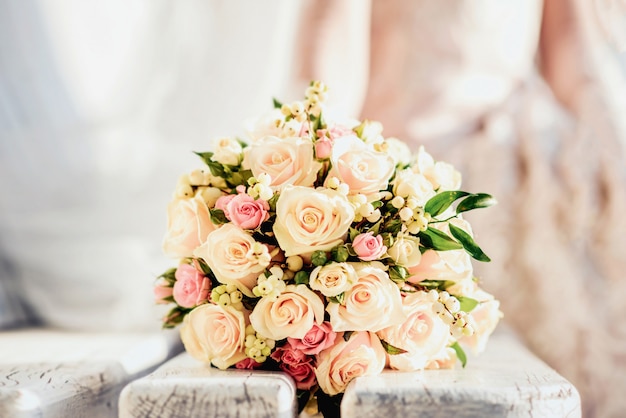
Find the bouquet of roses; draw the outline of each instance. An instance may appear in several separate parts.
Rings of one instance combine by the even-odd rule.
[[[181,337],[186,349],[192,357],[220,368],[259,368],[284,371],[295,379],[302,405],[311,399],[342,394],[351,379],[364,375],[377,375],[387,368],[405,371],[453,367],[458,359],[465,366],[464,346],[481,351],[501,315],[498,300],[479,288],[470,260],[490,261],[474,240],[470,226],[461,213],[496,203],[489,194],[460,191],[461,175],[448,163],[435,161],[422,147],[413,157],[408,147],[396,138],[383,138],[381,123],[368,121],[332,120],[325,110],[327,87],[317,80],[307,88],[304,100],[284,105],[274,99],[274,112],[256,123],[245,142],[236,138],[219,138],[213,143],[213,151],[197,153],[204,167],[181,176],[168,209],[168,229],[163,245],[166,254],[181,261],[159,277],[154,290],[158,302],[175,304],[164,319],[164,326],[173,327],[181,323]]]

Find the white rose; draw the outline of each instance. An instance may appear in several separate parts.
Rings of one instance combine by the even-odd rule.
[[[324,296],[331,297],[336,296],[350,288],[358,279],[355,269],[348,263],[332,263],[328,265],[316,267],[311,273],[309,279],[309,286],[314,290],[320,291]]]
[[[420,242],[418,238],[407,235],[408,236],[400,235],[396,239],[391,247],[387,252],[389,256],[393,259],[395,263],[408,268],[415,266],[421,261],[421,253],[419,247]]]
[[[210,160],[227,165],[237,165],[240,163],[243,149],[238,140],[228,137],[224,137],[220,138],[216,138],[213,142],[213,151],[214,153]]]
[[[216,229],[210,219],[210,214],[207,205],[199,195],[192,198],[175,199],[169,203],[167,216],[168,220],[167,232],[162,245],[164,253],[170,257],[179,258],[192,257],[193,251],[206,241],[208,234]]]
[[[393,158],[396,165],[408,165],[411,161],[412,154],[410,149],[406,143],[396,138],[391,137],[384,140],[387,146],[387,153]]]
[[[413,170],[425,176],[432,185],[434,189],[442,191],[447,190],[458,190],[461,185],[462,179],[461,175],[451,164],[443,162],[435,162],[432,156],[425,151],[423,147],[420,147],[417,156],[417,161],[413,168]]]
[[[395,170],[395,163],[392,157],[386,153],[376,151],[354,135],[350,135],[334,139],[331,157],[332,166],[327,178],[336,177],[349,186],[350,194],[356,194],[360,193],[369,196],[387,188],[388,182]]]
[[[182,341],[187,352],[195,359],[212,364],[221,369],[225,369],[246,358],[244,351],[246,320],[244,313],[230,306],[224,306],[212,304],[204,304],[197,307],[185,316],[180,332]]]
[[[404,371],[412,371],[424,369],[429,362],[437,357],[447,344],[450,331],[448,325],[434,313],[432,308],[433,302],[428,298],[427,293],[422,291],[408,294],[403,297],[402,306],[407,319],[399,325],[386,328],[378,332],[378,336],[389,344],[407,351],[407,353],[387,356],[391,368]]]
[[[317,174],[323,165],[314,158],[314,145],[310,139],[297,137],[291,138],[266,137],[254,142],[244,150],[243,168],[250,169],[255,177],[266,172],[271,178],[271,187],[277,191],[288,185],[312,186],[317,178]]]
[[[354,218],[354,209],[345,196],[336,191],[328,189],[319,189],[315,190],[307,187],[287,186],[281,193],[276,205],[276,219],[273,228],[277,241],[287,257],[293,255],[308,254],[317,250],[327,251],[342,243]]]
[[[332,396],[344,392],[349,382],[353,379],[360,376],[375,376],[380,374],[385,366],[386,353],[380,341],[376,335],[370,332],[354,332],[346,342],[343,338],[337,338],[333,346],[321,352],[317,357],[317,365],[315,372],[320,388],[327,394]]]
[[[246,130],[252,142],[258,141],[270,136],[282,138],[298,136],[302,130],[303,123],[292,119],[289,121],[284,121],[285,117],[282,113],[280,109],[273,109],[273,110],[262,116],[260,118],[247,120],[245,124]]]
[[[503,315],[499,308],[500,302],[494,299],[493,295],[486,292],[476,286],[474,293],[464,295],[479,301],[479,305],[469,312],[469,315],[472,319],[474,330],[474,334],[469,337],[463,337],[459,339],[459,342],[468,347],[475,353],[480,353],[485,349],[489,336],[492,334]]]
[[[274,340],[279,340],[289,337],[299,339],[304,337],[314,324],[320,325],[324,318],[324,305],[320,297],[305,285],[288,285],[284,291],[276,298],[264,297],[258,302],[250,316],[250,321],[254,329],[265,338],[270,338]]]
[[[409,169],[397,171],[393,184],[393,191],[394,195],[402,197],[406,199],[410,197],[416,200],[419,206],[424,206],[428,200],[436,194],[432,185],[422,174],[416,173]]]
[[[384,328],[401,323],[406,319],[402,309],[402,298],[398,286],[391,280],[386,272],[379,268],[365,263],[354,263],[358,280],[345,294],[344,304],[334,303],[329,303],[326,309],[330,316],[330,321],[334,331],[369,331],[376,332]]]
[[[204,244],[195,251],[193,255],[203,259],[209,266],[219,282],[226,284],[233,284],[247,296],[253,297],[252,289],[256,284],[256,280],[259,274],[265,270],[266,264],[260,264],[258,258],[254,257],[254,248],[258,245],[251,235],[233,224],[228,223],[209,234]]]

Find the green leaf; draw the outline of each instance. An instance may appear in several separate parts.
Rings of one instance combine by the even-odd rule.
[[[295,282],[297,285],[302,284],[308,285],[309,283],[309,274],[305,271],[300,270],[296,273],[294,277]]]
[[[395,282],[404,282],[407,278],[409,274],[407,269],[404,267],[399,265],[395,265],[391,267],[390,268],[389,273],[390,279],[394,281]]]
[[[210,170],[212,175],[216,177],[220,177],[225,178],[226,176],[226,172],[224,166],[221,164],[210,160],[206,162]]]
[[[276,211],[276,204],[280,195],[279,193],[275,193],[272,197],[268,202],[271,211],[274,212]]]
[[[479,301],[475,299],[468,297],[462,296],[458,296],[454,296],[459,300],[460,304],[460,310],[468,313],[472,311],[479,303]]]
[[[427,247],[439,251],[444,251],[462,249],[463,245],[453,239],[443,232],[433,228],[429,227],[426,230],[419,232],[418,236],[422,244]]]
[[[452,224],[449,224],[450,231],[453,236],[462,244],[464,249],[475,259],[479,261],[486,262],[492,261],[490,259],[482,250],[476,243],[470,235],[462,229]]]
[[[467,357],[464,351],[461,347],[458,342],[453,343],[450,347],[454,349],[457,357],[461,363],[464,369],[467,363]]]
[[[470,195],[469,193],[462,191],[446,191],[439,193],[429,199],[424,208],[425,212],[429,213],[433,217],[438,215],[444,212],[453,202],[462,197]]]
[[[201,158],[206,165],[208,165],[210,164],[208,163],[213,161],[211,159],[214,154],[213,152],[194,152],[194,154],[195,154]]]
[[[381,343],[386,352],[391,355],[396,355],[400,354],[407,353],[407,350],[402,349],[394,346],[383,340],[380,340]]]
[[[349,233],[350,241],[353,241],[355,237],[359,235],[360,233],[358,230],[352,227],[349,228]]]
[[[172,283],[176,281],[175,276],[175,275],[177,268],[175,267],[167,270],[157,278],[162,278],[166,280],[168,283]]]
[[[313,252],[311,260],[313,265],[318,266],[323,266],[327,261],[327,256],[325,252],[320,250],[318,250]]]
[[[479,193],[477,194],[473,194],[467,197],[461,201],[458,205],[456,209],[457,214],[474,209],[480,208],[484,208],[492,206],[497,203],[496,199],[490,195],[485,193]]]
[[[233,186],[243,185],[247,185],[248,183],[248,179],[252,177],[252,171],[250,170],[244,170],[240,171],[234,171],[228,179],[228,182]]]
[[[343,292],[335,296],[329,297],[329,301],[333,303],[337,303],[343,305],[345,301],[345,292]]]
[[[278,100],[276,98],[272,98],[274,108],[276,109],[280,109],[281,108],[283,104]]]
[[[195,260],[196,260],[201,269],[203,273],[207,276],[212,273],[212,271],[208,265],[204,260],[200,258],[196,258]]]
[[[220,209],[209,209],[211,222],[216,225],[220,225],[228,222],[228,220],[225,215],[225,213]]]
[[[375,210],[376,209],[377,209],[383,206],[383,202],[379,200],[380,201],[374,201],[371,203]]]

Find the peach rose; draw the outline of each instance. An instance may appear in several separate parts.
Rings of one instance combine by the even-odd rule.
[[[169,203],[167,216],[168,220],[167,232],[162,245],[164,253],[168,256],[174,258],[184,258],[191,257],[195,249],[204,243],[209,233],[215,230],[215,226],[211,222],[208,208],[203,199],[199,195],[192,198],[175,199]]]
[[[173,296],[176,303],[182,307],[191,308],[200,304],[206,302],[211,283],[208,277],[206,277],[194,267],[188,264],[181,264],[177,269],[175,274],[176,280],[173,287]]]
[[[305,285],[287,285],[284,292],[276,298],[263,297],[256,305],[250,317],[250,321],[255,330],[264,337],[279,340],[289,337],[300,339],[304,337],[314,324],[321,324],[324,317],[324,305],[320,297],[312,291]]]
[[[271,178],[271,188],[279,190],[288,185],[312,186],[317,178],[317,174],[323,165],[315,159],[313,142],[309,139],[296,137],[283,139],[275,137],[266,137],[252,143],[245,150],[243,164],[244,168],[250,169],[255,177],[266,172]]]
[[[309,286],[314,290],[321,292],[324,296],[331,297],[336,296],[352,287],[358,278],[353,266],[349,263],[332,263],[322,266],[316,267],[311,273],[309,277]]]
[[[382,264],[379,266],[362,263],[354,265],[358,280],[351,288],[345,292],[345,299],[343,304],[335,303],[329,303],[326,309],[330,316],[330,321],[335,332],[346,331],[369,331],[376,332],[384,328],[404,322],[406,318],[402,308],[402,300],[398,286],[391,280],[386,272],[382,270]]]
[[[320,388],[327,394],[332,396],[344,392],[349,382],[356,377],[378,375],[384,370],[386,353],[377,336],[370,332],[354,332],[346,342],[343,338],[337,339],[335,345],[321,352],[318,356],[315,372]]]
[[[318,250],[327,251],[342,243],[355,216],[353,207],[345,196],[335,190],[325,189],[312,189],[307,187],[293,186],[287,186],[281,193],[276,205],[276,219],[273,228],[277,241],[287,257],[293,255],[308,254]]]
[[[257,277],[267,266],[256,254],[257,247],[262,247],[269,264],[269,253],[265,246],[256,242],[251,235],[232,224],[226,224],[209,234],[204,244],[195,251],[193,255],[203,259],[208,265],[220,283],[227,284],[233,284],[247,296],[254,297],[252,290],[256,284]]]
[[[351,194],[361,193],[368,196],[387,188],[389,180],[394,173],[395,163],[392,157],[386,153],[378,152],[367,145],[355,135],[349,135],[334,140],[331,156],[332,166],[327,178],[336,177],[349,186]]]
[[[212,364],[221,369],[225,369],[246,358],[244,351],[246,321],[244,313],[230,306],[223,306],[212,304],[205,304],[197,307],[185,316],[180,332],[183,343],[187,352],[195,359]]]
[[[410,371],[421,370],[446,347],[450,333],[449,326],[432,311],[433,301],[429,299],[426,292],[414,292],[403,297],[402,306],[406,319],[403,323],[383,329],[377,333],[379,338],[398,348],[405,349],[407,353],[392,355],[387,356],[391,368],[404,371]]]

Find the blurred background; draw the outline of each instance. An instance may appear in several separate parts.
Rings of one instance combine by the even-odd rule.
[[[78,330],[158,330],[160,313],[152,304],[153,279],[173,263],[161,254],[166,207],[179,175],[199,166],[191,151],[206,151],[215,136],[244,134],[246,120],[270,110],[272,96],[288,101],[298,99],[311,79],[321,79],[331,88],[331,107],[352,116],[382,121],[385,135],[406,140],[415,151],[421,144],[437,158],[453,163],[464,175],[464,190],[493,193],[501,204],[470,218],[478,241],[495,262],[475,268],[485,287],[501,300],[505,318],[532,350],[577,386],[582,396],[585,416],[620,416],[626,405],[626,303],[626,228],[623,213],[626,203],[626,2],[622,0],[373,0],[231,2],[223,0],[175,2],[165,1],[0,0],[0,328],[37,323]]]

